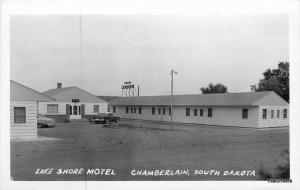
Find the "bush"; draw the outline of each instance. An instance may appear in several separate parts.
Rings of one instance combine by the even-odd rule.
[[[280,154],[283,159],[283,163],[278,165],[276,168],[274,173],[271,173],[265,170],[262,163],[261,164],[260,168],[258,172],[260,179],[265,180],[277,178],[278,179],[289,179],[290,177],[290,171],[289,154],[289,150],[285,150]]]

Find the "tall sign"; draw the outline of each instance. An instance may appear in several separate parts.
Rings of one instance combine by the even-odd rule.
[[[138,85],[138,90],[136,93],[135,86],[135,85],[130,82],[132,81],[126,81],[126,83],[125,81],[121,87],[122,91],[122,97],[133,97],[137,94],[138,97],[139,95],[139,87]]]

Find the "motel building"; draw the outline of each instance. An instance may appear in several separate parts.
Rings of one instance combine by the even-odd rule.
[[[10,83],[10,130],[11,138],[37,138],[37,123],[38,103],[42,101],[43,102],[51,102],[55,100],[45,95],[23,85],[11,80]]]
[[[43,92],[47,96],[52,98],[56,101],[51,101],[39,102],[38,107],[38,113],[44,115],[49,118],[52,118],[56,120],[56,122],[65,122],[71,120],[71,121],[89,119],[89,118],[102,112],[107,112],[108,106],[107,102],[88,92],[75,86],[69,87],[62,87],[62,83],[57,83],[57,87]]]
[[[289,104],[273,91],[267,91],[263,92],[228,93],[214,94],[210,94],[176,95],[173,96],[173,122],[180,123],[188,123],[223,126],[231,126],[255,128],[280,127],[289,126]],[[171,96],[139,96],[137,97],[129,97],[119,98],[109,102],[109,110],[121,118],[155,121],[170,122],[171,116]]]

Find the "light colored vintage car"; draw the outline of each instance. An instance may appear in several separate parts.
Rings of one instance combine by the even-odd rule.
[[[56,123],[54,119],[50,118],[47,118],[46,116],[39,114],[38,115],[37,120],[38,128],[45,127],[54,127]]]

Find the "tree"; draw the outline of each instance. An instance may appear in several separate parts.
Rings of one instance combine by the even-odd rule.
[[[203,87],[200,89],[202,92],[202,94],[206,94],[219,93],[227,93],[227,87],[224,85],[220,83],[218,83],[215,85],[212,83],[210,83],[209,82],[208,87]]]
[[[260,80],[258,84],[256,85],[251,85],[250,89],[255,92],[260,91],[274,91],[287,101],[289,101],[289,62],[280,62],[277,69],[267,69],[263,74],[264,78]]]

